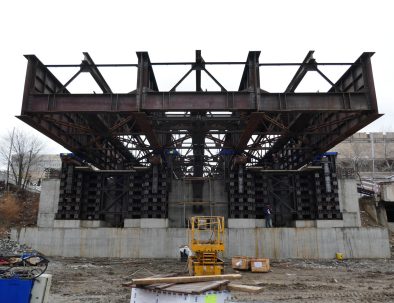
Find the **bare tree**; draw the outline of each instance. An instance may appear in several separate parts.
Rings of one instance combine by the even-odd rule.
[[[360,143],[354,141],[352,142],[351,143],[351,162],[355,172],[360,182],[361,182],[361,177],[360,172],[367,170],[369,159],[367,159],[365,155],[362,153],[366,152],[363,149],[363,145]]]
[[[25,189],[30,181],[31,176],[30,176],[32,168],[39,165],[41,158],[40,153],[43,148],[43,143],[36,137],[19,129],[15,129],[2,138],[2,142],[0,148],[0,155],[4,164],[6,164],[15,183],[15,185],[21,189]]]

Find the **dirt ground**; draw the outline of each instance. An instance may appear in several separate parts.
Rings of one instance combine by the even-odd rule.
[[[394,302],[394,259],[387,260],[347,260],[340,262],[335,260],[325,261],[297,260],[272,261],[272,271],[268,273],[260,273],[240,272],[243,276],[241,282],[245,284],[263,286],[263,292],[256,294],[233,292],[234,302]],[[186,271],[185,264],[177,260],[139,259],[93,259],[71,258],[52,258],[48,271],[53,277],[50,302],[57,303],[74,303],[78,302],[107,303],[121,303],[130,302],[130,289],[120,286],[124,282],[128,281],[134,277],[146,277],[154,274],[175,272],[180,273]],[[226,266],[226,273],[234,273],[227,261]]]

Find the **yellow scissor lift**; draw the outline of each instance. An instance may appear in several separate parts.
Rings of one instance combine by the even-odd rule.
[[[189,243],[189,247],[194,254],[188,258],[188,267],[190,275],[200,276],[207,275],[219,275],[223,273],[224,262],[219,258],[218,253],[224,251],[224,217],[214,216],[196,216],[189,219],[188,233]]]

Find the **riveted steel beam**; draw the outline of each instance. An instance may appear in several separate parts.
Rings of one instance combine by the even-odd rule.
[[[116,113],[144,111],[180,111],[201,110],[224,111],[252,111],[275,112],[297,111],[304,112],[345,111],[367,111],[372,109],[368,95],[364,93],[279,93],[275,94],[263,93],[258,96],[257,104],[253,103],[254,94],[243,92],[179,92],[163,93],[150,92],[143,95],[141,105],[138,106],[136,94],[32,94],[27,97],[25,112],[35,113],[58,112],[84,112],[89,113],[112,112]]]

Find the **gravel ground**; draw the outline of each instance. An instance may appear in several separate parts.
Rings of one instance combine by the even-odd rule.
[[[329,261],[292,260],[272,261],[272,271],[268,273],[262,273],[240,272],[243,276],[241,282],[250,285],[258,285],[263,287],[263,292],[256,294],[233,292],[235,302],[324,302],[394,302],[394,259],[387,260],[347,260],[340,262],[334,260]],[[123,303],[130,302],[130,289],[122,287],[122,283],[128,281],[133,277],[146,277],[154,274],[175,272],[180,273],[185,271],[185,264],[177,260],[159,259],[99,259],[65,258],[52,258],[48,271],[53,274],[53,282],[50,302],[57,303],[77,303],[81,302],[98,303]],[[227,261],[226,272],[230,274],[234,272]]]
[[[256,294],[233,292],[234,302],[287,302],[291,303],[316,302],[394,302],[394,258],[385,260],[346,260],[342,261],[330,260],[291,260],[271,261],[271,273],[261,273],[241,272],[242,276],[241,283],[262,286],[263,292]],[[117,259],[101,258],[97,259],[75,258],[50,258],[50,262],[47,272],[53,274],[50,303],[123,303],[130,302],[130,289],[121,286],[122,283],[128,281],[134,277],[145,277],[161,273],[186,273],[185,263],[172,259]],[[0,239],[0,255],[11,255],[29,248],[7,239]],[[226,273],[234,273],[230,263],[228,259],[225,268]]]
[[[29,249],[26,245],[22,245],[17,242],[7,239],[0,239],[0,256],[7,256],[17,254],[17,253],[25,250],[29,250]]]

